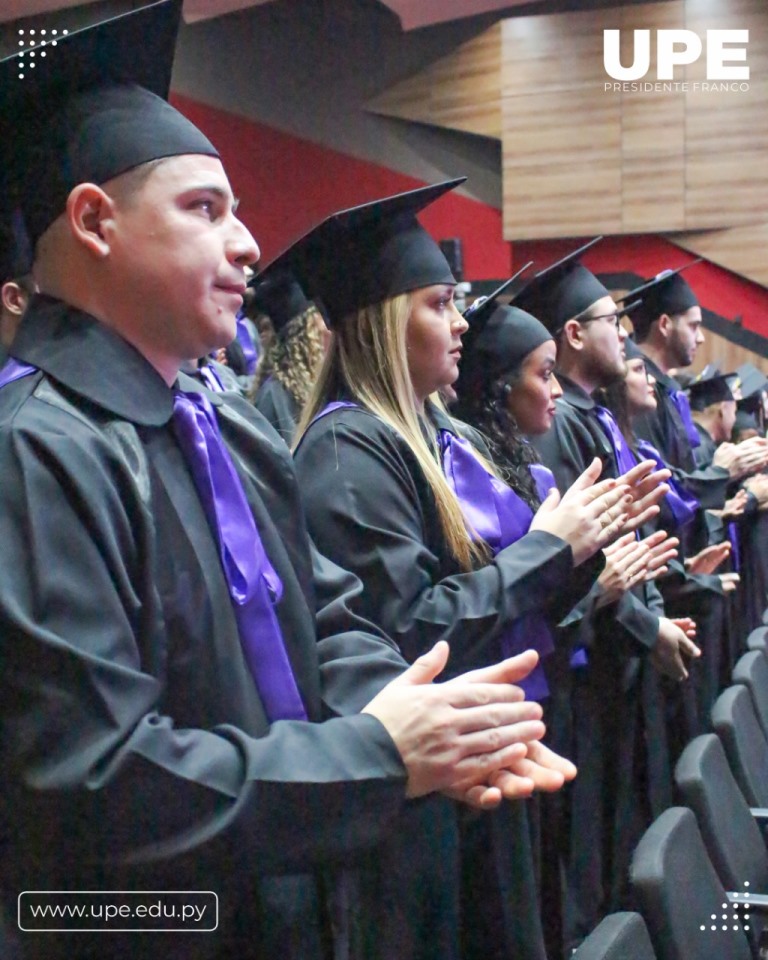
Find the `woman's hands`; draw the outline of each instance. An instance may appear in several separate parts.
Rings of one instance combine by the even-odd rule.
[[[571,547],[576,565],[581,564],[605,545],[612,541],[629,518],[629,508],[633,501],[629,486],[612,479],[596,482],[602,470],[601,461],[596,458],[561,498],[557,490],[552,489],[533,518],[530,529],[546,531],[568,543]]]

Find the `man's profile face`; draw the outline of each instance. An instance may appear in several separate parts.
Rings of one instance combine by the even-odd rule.
[[[627,335],[616,316],[618,308],[612,297],[606,296],[595,302],[585,313],[582,323],[585,347],[584,360],[594,381],[602,386],[606,386],[625,375],[626,370],[625,357],[625,342]]]
[[[236,333],[236,318],[245,288],[245,266],[258,260],[259,250],[248,230],[235,216],[236,203],[220,160],[205,155],[186,155],[167,159],[155,166],[136,190],[122,197],[118,178],[104,185],[104,190],[116,199],[115,215],[108,227],[110,269],[116,285],[115,294],[137,305],[131,318],[132,330],[162,356],[181,359],[196,358],[232,341]]]
[[[668,352],[673,359],[672,366],[687,367],[693,362],[699,345],[704,342],[704,336],[701,328],[702,324],[702,314],[699,306],[692,306],[686,311],[673,317],[668,342]]]

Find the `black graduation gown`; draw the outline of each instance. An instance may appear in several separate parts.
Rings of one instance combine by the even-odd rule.
[[[656,409],[633,419],[633,427],[637,436],[650,442],[660,454],[665,463],[685,489],[699,500],[703,509],[721,509],[725,501],[730,476],[725,469],[708,464],[704,467],[697,467],[693,451],[681,418],[669,395],[671,391],[680,390],[680,384],[673,378],[662,372],[654,362],[646,357],[646,367],[656,380],[654,388],[657,404]]]
[[[450,675],[500,659],[497,638],[501,628],[529,611],[545,609],[554,602],[565,607],[554,616],[562,615],[575,598],[567,599],[567,584],[578,581],[576,597],[585,592],[596,573],[574,575],[571,550],[561,539],[536,531],[499,553],[491,563],[471,572],[461,572],[449,552],[439,522],[435,502],[422,471],[405,442],[379,418],[361,408],[343,408],[325,416],[312,425],[295,452],[296,464],[310,531],[319,548],[360,577],[364,587],[356,602],[359,613],[374,618],[396,641],[407,660],[412,661],[441,638],[451,642]],[[365,959],[408,960],[435,958],[543,960],[544,952],[531,859],[530,836],[523,803],[508,804],[491,814],[460,813],[464,886],[461,896],[463,935],[460,949],[449,926],[456,918],[446,915],[424,922],[431,906],[423,894],[448,881],[449,850],[424,842],[452,811],[438,810],[434,800],[419,821],[413,819],[408,830],[374,852],[360,876],[364,889],[377,890],[380,875],[400,878],[400,887],[390,892],[408,914],[410,927],[428,932],[424,942],[403,942],[396,929],[388,928],[389,914],[379,915],[375,944],[369,943]],[[455,431],[454,422],[433,411],[438,425]],[[437,950],[437,943],[452,944],[452,952]],[[374,908],[368,915],[373,924],[377,916]]]
[[[292,395],[274,376],[270,376],[260,385],[254,400],[255,407],[273,426],[289,446],[292,442],[300,412],[299,406]]]
[[[0,537],[0,685],[2,762],[0,888],[12,910],[21,890],[213,890],[219,894],[220,922],[215,934],[26,936],[24,957],[258,958],[290,955],[289,943],[277,948],[262,894],[272,874],[291,874],[350,857],[388,832],[403,807],[405,772],[394,744],[376,719],[355,713],[404,666],[392,643],[350,607],[361,584],[311,548],[290,457],[283,443],[244,400],[208,394],[238,468],[263,542],[285,590],[276,612],[309,718],[328,723],[268,722],[244,658],[216,546],[171,426],[172,392],[139,353],[92,318],[49,298],[37,297],[14,346],[14,356],[42,370],[0,388]]]
[[[553,694],[555,747],[573,759],[581,771],[564,795],[565,803],[548,804],[542,831],[560,832],[566,876],[563,916],[563,936],[565,956],[590,931],[605,913],[622,907],[626,893],[628,860],[634,841],[639,838],[650,816],[645,751],[659,748],[654,730],[663,723],[659,704],[643,700],[644,673],[651,669],[645,656],[657,641],[659,609],[649,609],[651,600],[658,607],[658,594],[646,585],[625,594],[618,603],[586,615],[579,624],[581,641],[588,649],[588,666],[569,671],[560,670],[558,688]],[[551,429],[544,436],[531,438],[544,464],[552,470],[563,493],[597,456],[604,462],[603,478],[619,476],[612,447],[596,417],[594,400],[565,376],[557,374],[563,391]]]

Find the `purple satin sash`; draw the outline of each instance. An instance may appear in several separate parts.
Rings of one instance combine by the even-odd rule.
[[[228,585],[243,652],[270,721],[281,719],[306,719],[306,713],[286,650],[280,626],[274,609],[282,595],[282,583],[267,556],[241,482],[228,451],[221,439],[215,413],[208,399],[200,393],[175,392],[173,426],[181,449],[191,473],[211,530],[218,542],[220,558]]]
[[[216,369],[206,363],[198,368],[198,373],[201,379],[210,390],[215,393],[225,392],[226,391]]]
[[[217,538],[222,563],[228,584],[245,657],[255,681],[269,719],[306,719],[306,714],[286,651],[274,608],[282,594],[282,584],[266,555],[241,483],[227,450],[220,437],[214,412],[208,400],[201,394],[177,393],[174,398],[174,428],[210,525]],[[38,371],[35,367],[10,358],[0,371],[0,387]]]
[[[674,475],[667,482],[670,488],[665,498],[665,503],[670,509],[677,528],[681,528],[690,522],[700,508],[700,503],[694,496],[687,492]],[[655,460],[658,469],[667,469],[660,454],[653,445],[644,440],[640,439],[637,444],[639,452],[643,458]]]
[[[529,506],[509,487],[487,471],[474,454],[470,443],[446,430],[439,430],[439,441],[443,473],[459,501],[464,519],[471,534],[483,538],[495,556],[501,549],[518,540],[528,532],[533,515]],[[523,688],[528,699],[541,700],[550,694],[540,661],[554,650],[553,638],[545,619],[539,614],[531,613],[523,616],[504,629],[499,638],[503,656],[507,658],[532,647],[537,650],[541,659],[534,671],[518,685]],[[540,495],[555,485],[551,472],[542,466],[532,474]],[[358,407],[355,402],[335,401],[327,405],[313,418],[313,423],[337,409]]]
[[[0,387],[19,379],[37,372],[37,368],[31,365],[24,363],[13,358],[9,358],[0,370]]]
[[[636,466],[637,462],[618,425],[611,411],[604,407],[595,405],[595,413],[603,431],[610,441],[616,460],[619,475],[623,475]]]
[[[688,396],[683,390],[668,390],[668,395],[681,418],[691,448],[696,449],[701,443],[701,438],[697,430],[693,420]]]
[[[533,515],[531,508],[506,484],[487,470],[474,454],[470,442],[445,430],[440,430],[439,435],[443,472],[459,501],[469,532],[485,540],[495,557],[501,550],[522,538],[529,530]],[[532,612],[522,616],[504,628],[499,638],[503,656],[510,657],[531,648],[536,649],[540,657],[539,663],[528,677],[519,682],[529,700],[541,700],[550,694],[542,664],[543,659],[554,651],[554,642],[549,625],[541,614]],[[547,480],[544,467],[533,481],[550,489],[554,480]]]
[[[741,567],[740,546],[740,533],[738,524],[735,520],[727,523],[728,538],[731,543],[731,555],[732,565],[735,572],[739,572]]]
[[[258,358],[258,352],[244,315],[238,314],[236,321],[236,337],[243,351],[246,363],[246,372],[250,377],[255,371]]]

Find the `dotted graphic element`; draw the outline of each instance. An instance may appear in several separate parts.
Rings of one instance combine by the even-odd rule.
[[[36,68],[37,62],[36,57],[44,58],[48,55],[44,47],[57,45],[56,37],[68,35],[69,31],[65,29],[60,32],[56,29],[49,31],[52,39],[48,39],[48,30],[40,29],[38,34],[35,29],[25,30],[21,28],[18,31],[19,40],[17,45],[21,48],[18,59],[18,70],[17,79],[24,80],[27,70]]]
[[[750,931],[749,921],[750,917],[749,889],[750,883],[746,880],[743,884],[745,889],[744,893],[734,892],[734,900],[733,904],[723,903],[720,908],[724,911],[733,910],[733,914],[731,918],[733,922],[733,931],[743,930]],[[717,913],[710,914],[710,920],[714,921],[709,928],[713,933],[717,931]],[[706,924],[701,924],[699,930],[706,933],[707,928]],[[728,920],[728,914],[724,912],[721,916],[723,922]],[[726,923],[721,926],[722,931],[727,931],[728,927]]]

